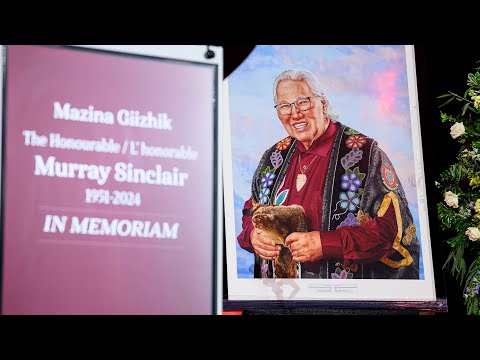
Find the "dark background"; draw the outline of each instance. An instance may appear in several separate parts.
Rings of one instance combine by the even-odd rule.
[[[480,47],[470,44],[451,42],[426,42],[414,43],[421,128],[429,219],[437,298],[447,298],[449,315],[465,315],[462,292],[463,286],[449,274],[449,267],[442,269],[449,252],[449,247],[445,242],[451,235],[439,230],[436,205],[439,201],[443,201],[443,197],[434,186],[434,182],[439,179],[439,174],[455,161],[459,148],[458,142],[450,137],[450,124],[441,124],[439,106],[443,101],[436,98],[450,90],[462,95],[466,89],[467,74],[473,72],[480,64]],[[250,53],[256,45],[240,45],[218,44],[224,48],[224,78],[236,69]],[[224,296],[226,300],[228,291],[226,279],[226,263],[224,259]]]

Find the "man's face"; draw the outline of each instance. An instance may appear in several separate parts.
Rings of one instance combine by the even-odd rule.
[[[329,120],[324,117],[323,104],[319,97],[314,96],[307,83],[304,81],[282,80],[277,87],[277,109],[283,104],[289,104],[296,101],[300,98],[310,97],[311,108],[304,111],[299,110],[295,104],[291,106],[291,114],[287,115],[282,115],[277,112],[279,118],[289,135],[301,142],[308,149],[316,139],[317,139],[324,133],[328,126]]]

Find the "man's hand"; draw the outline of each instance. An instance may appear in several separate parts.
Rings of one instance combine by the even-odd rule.
[[[320,231],[314,231],[312,232],[295,232],[288,235],[285,241],[286,245],[289,247],[291,252],[293,256],[293,260],[297,262],[301,262],[314,261],[322,258],[323,254],[320,236]]]
[[[259,234],[256,229],[253,229],[250,235],[251,243],[254,249],[255,253],[257,253],[262,259],[267,260],[272,260],[278,257],[281,247],[272,240],[266,238]]]

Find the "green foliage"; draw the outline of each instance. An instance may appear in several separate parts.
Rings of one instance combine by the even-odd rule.
[[[465,303],[467,307],[467,314],[480,314],[479,303],[479,298],[480,276],[480,257],[479,257],[473,261],[468,271],[468,275],[465,283],[464,289],[464,293]]]
[[[464,295],[466,308],[468,314],[480,315],[479,299],[480,272],[480,132],[480,66],[475,72],[467,75],[467,88],[463,95],[459,95],[452,92],[439,96],[443,103],[438,107],[442,108],[447,107],[455,110],[448,112],[439,111],[442,123],[453,123],[450,129],[451,136],[461,144],[456,163],[452,164],[440,174],[439,179],[435,184],[444,197],[444,201],[437,204],[437,211],[441,230],[456,234],[445,242],[452,248],[443,267],[450,266],[450,273],[459,281],[460,285],[464,282]]]

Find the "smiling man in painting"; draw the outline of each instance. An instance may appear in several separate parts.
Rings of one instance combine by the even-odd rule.
[[[245,202],[242,220],[242,232],[236,237],[242,248],[255,254],[254,277],[259,278],[287,277],[276,273],[276,264],[287,251],[295,265],[293,278],[349,279],[418,279],[420,246],[403,188],[388,157],[375,140],[337,121],[317,78],[308,70],[286,70],[278,76],[273,84],[274,106],[277,115],[289,136],[277,142],[263,154],[253,177],[251,197]],[[274,241],[252,222],[253,212],[267,205],[279,206],[301,205],[306,215],[307,231],[296,231],[288,233],[283,244]]]

